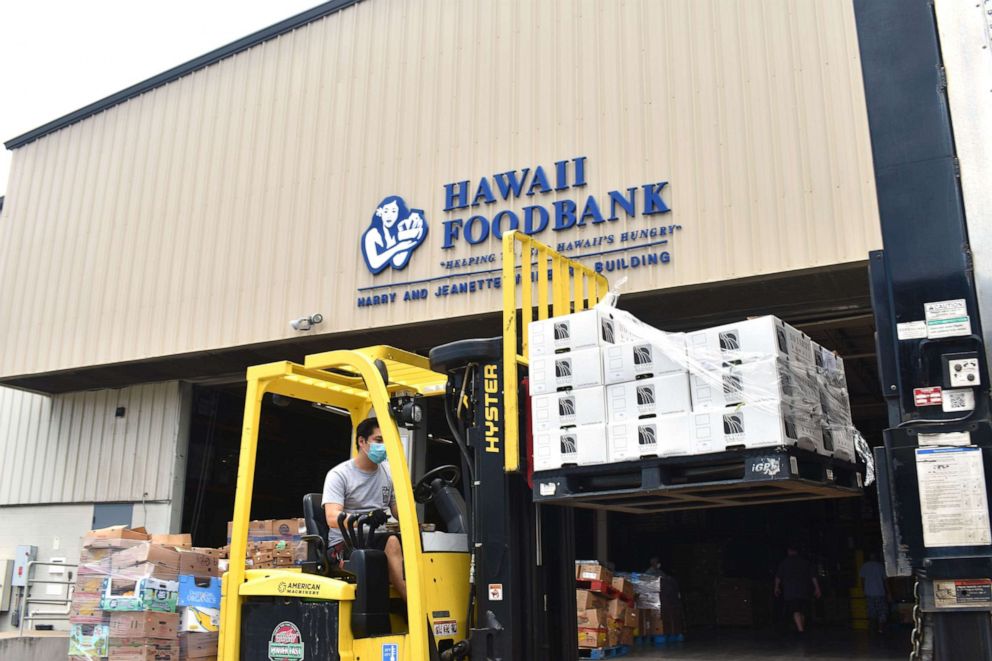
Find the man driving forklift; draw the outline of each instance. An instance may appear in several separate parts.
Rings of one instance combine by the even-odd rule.
[[[339,464],[328,472],[324,482],[321,502],[329,529],[328,536],[328,547],[340,561],[345,559],[346,544],[339,528],[339,514],[345,513],[344,523],[351,516],[371,511],[388,509],[393,516],[398,519],[395,494],[388,463],[383,463],[386,458],[386,451],[381,432],[376,418],[367,418],[357,425],[356,432],[356,456]],[[402,549],[399,539],[395,534],[387,532],[375,532],[368,547],[384,551],[386,555],[390,582],[405,601],[407,592],[403,571],[403,560]]]

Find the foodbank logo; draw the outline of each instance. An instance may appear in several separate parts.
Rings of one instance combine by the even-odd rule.
[[[414,252],[424,241],[428,232],[428,226],[422,209],[409,209],[405,201],[400,196],[387,196],[377,207],[361,240],[361,252],[370,273],[377,274],[389,267],[400,270],[405,268]]]
[[[301,661],[304,657],[304,645],[299,628],[293,622],[283,621],[274,628],[268,647],[268,660],[273,661]]]

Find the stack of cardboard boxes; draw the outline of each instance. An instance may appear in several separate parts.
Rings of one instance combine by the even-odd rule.
[[[639,617],[633,602],[634,598],[633,585],[622,576],[614,576],[603,566],[592,563],[581,563],[576,565],[576,577],[579,587],[576,592],[578,635],[578,646],[585,649],[608,648],[633,644]],[[603,588],[610,586],[612,590]]]
[[[182,587],[185,581],[194,578],[215,591],[219,609],[220,587],[217,559],[218,549],[191,549],[189,535],[150,535],[144,530],[117,526],[89,532],[83,539],[81,558],[71,604],[69,658],[77,661],[105,659],[112,661],[178,661],[182,659],[208,660],[216,657],[217,617],[211,632],[197,639],[192,652],[183,655],[181,643],[187,631],[201,631],[187,625],[186,609],[179,607],[185,595]]]
[[[633,573],[625,576],[633,588],[638,616],[637,630],[641,636],[657,636],[667,634],[661,610],[660,591],[660,576]]]
[[[686,334],[661,332],[612,307],[592,310],[530,323],[528,346],[535,470],[551,470],[569,464],[590,465],[636,460],[645,457],[705,454],[733,449],[792,445],[854,462],[854,433],[841,359],[783,321],[769,315]]]
[[[300,539],[306,532],[305,520],[301,518],[265,520],[250,520],[246,558],[247,566],[256,569],[268,569],[286,567],[302,564],[306,558],[306,543]],[[227,540],[230,545],[233,524],[228,522]],[[229,551],[229,546],[225,548]]]

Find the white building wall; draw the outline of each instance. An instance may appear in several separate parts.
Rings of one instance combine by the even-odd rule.
[[[170,500],[179,431],[180,385],[174,381],[117,389],[64,394],[50,397],[0,387],[0,506],[20,504]],[[119,408],[124,408],[122,417],[115,416]]]
[[[78,563],[81,537],[92,527],[97,503],[133,503],[131,526],[143,526],[151,532],[179,532],[188,421],[182,413],[186,408],[185,389],[177,381],[118,389],[75,393],[48,397],[0,387],[0,558],[12,558],[17,545],[36,545],[40,562],[63,557],[68,564]],[[13,628],[10,611],[0,613],[0,632]],[[41,567],[35,576],[46,579],[49,570]],[[40,586],[38,596],[43,596],[48,587]],[[115,416],[119,406],[124,408],[122,417]],[[15,588],[12,610],[17,602]]]

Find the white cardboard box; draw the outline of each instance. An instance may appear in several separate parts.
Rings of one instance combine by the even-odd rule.
[[[782,446],[795,446],[822,453],[822,437],[821,422],[818,417],[782,404],[764,403],[759,405],[748,405],[721,411],[692,413],[692,421],[694,442],[712,452],[742,447],[751,448]]]
[[[653,378],[612,385],[606,388],[606,395],[609,418],[609,422],[620,422],[637,419],[641,417],[687,412],[691,410],[687,372],[677,372]]]
[[[852,463],[856,461],[856,454],[854,436],[854,428],[850,425],[825,423],[822,428],[822,442],[821,453],[839,458]]]
[[[843,379],[845,375],[844,362],[841,357],[831,350],[824,347],[813,341],[811,341],[814,363],[817,369],[824,372],[829,372],[838,375]]]
[[[661,344],[649,340],[602,346],[602,356],[604,383],[608,385],[630,381],[646,376],[654,376],[686,370],[685,333],[664,333],[665,343]]]
[[[545,394],[564,389],[576,389],[603,385],[602,361],[599,347],[589,347],[570,352],[536,357],[531,360],[529,365],[530,391],[533,395]]]
[[[652,418],[611,423],[608,427],[609,455],[610,462],[616,462],[637,460],[643,457],[660,457],[692,454],[692,440],[688,414],[680,413],[659,416]]]
[[[569,426],[606,423],[604,388],[600,387],[578,389],[565,392],[558,392],[531,397],[532,429],[535,433]]]
[[[621,318],[606,311],[594,308],[594,309],[532,322],[528,326],[528,359],[532,361],[535,357],[549,355],[559,352],[573,351],[587,347],[607,345],[640,339],[635,329]]]
[[[727,407],[763,401],[781,401],[800,408],[806,408],[818,415],[821,411],[821,394],[816,372],[806,369],[797,369],[785,360],[777,358],[742,364],[731,364],[715,368],[698,370],[690,375],[690,386],[693,411],[718,411]]]
[[[592,465],[608,463],[608,454],[606,434],[606,426],[602,424],[561,428],[557,428],[534,433],[534,471],[554,470],[564,465]]]
[[[728,362],[750,362],[772,358],[788,358],[791,362],[803,367],[814,367],[813,349],[809,338],[799,331],[773,316],[764,316],[702,330],[687,334],[686,341],[691,370],[693,364],[702,364],[712,369]]]

